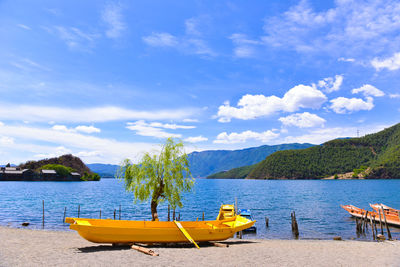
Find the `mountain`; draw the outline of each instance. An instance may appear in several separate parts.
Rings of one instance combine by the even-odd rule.
[[[336,139],[325,143],[321,145],[299,150],[293,150],[279,151],[272,154],[255,166],[246,178],[257,179],[317,179],[329,176],[351,172],[358,174],[366,178],[400,178],[400,123],[374,134],[370,134],[360,138]]]
[[[93,173],[82,161],[79,157],[76,157],[70,154],[66,154],[68,155],[61,155],[63,156],[53,158],[45,159],[37,161],[28,161],[25,163],[21,164],[17,167],[19,167],[22,169],[26,169],[37,170],[41,167],[45,165],[52,164],[57,164],[72,168],[73,169],[80,174],[83,175],[86,173],[91,174]]]
[[[206,177],[211,174],[242,166],[251,165],[259,162],[266,158],[269,155],[277,151],[291,149],[302,149],[314,146],[311,144],[302,144],[295,143],[291,144],[285,144],[269,146],[267,145],[239,150],[213,150],[198,152],[193,152],[187,155],[190,165],[190,167],[193,177]]]
[[[119,165],[108,164],[94,163],[92,164],[87,164],[91,171],[98,173],[102,178],[114,178],[117,170],[118,170],[119,166]]]
[[[242,179],[246,178],[251,171],[255,168],[256,164],[252,165],[244,166],[240,167],[231,169],[231,170],[219,172],[211,175],[207,176],[208,179]]]

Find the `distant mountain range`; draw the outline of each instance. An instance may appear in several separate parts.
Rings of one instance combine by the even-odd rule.
[[[188,157],[192,174],[194,178],[204,177],[217,172],[224,171],[243,166],[257,163],[265,159],[269,155],[277,151],[291,149],[302,149],[314,146],[311,144],[302,144],[295,143],[291,144],[272,145],[274,146],[266,145],[238,150],[211,150],[199,152],[193,152],[187,155]]]
[[[304,144],[292,143],[294,144],[283,144],[270,146],[266,145],[238,150],[211,150],[199,152],[193,152],[188,155],[190,166],[193,177],[197,178],[202,177],[206,177],[211,174],[247,165],[251,165],[259,162],[265,159],[269,155],[277,151],[291,149],[302,149],[310,147],[315,145],[306,143]],[[118,165],[94,163],[95,164],[86,164],[92,171],[98,173],[102,178],[115,177],[115,174],[119,167]]]
[[[114,178],[117,171],[119,167],[119,165],[108,164],[94,163],[92,164],[87,164],[87,165],[91,170],[92,171],[99,174],[102,178]]]
[[[244,170],[237,170],[233,173],[252,179],[317,179],[332,176],[336,178],[341,174],[352,173],[354,178],[385,179],[395,178],[400,179],[400,123],[377,133],[358,138],[337,139],[327,142],[322,145],[300,150],[289,150],[276,152],[257,164]]]

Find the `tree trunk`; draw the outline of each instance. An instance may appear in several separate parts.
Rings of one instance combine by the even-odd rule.
[[[156,221],[160,220],[158,218],[157,208],[158,204],[158,200],[162,195],[164,191],[164,184],[161,180],[158,190],[155,190],[153,193],[151,204],[152,221]]]
[[[158,217],[157,208],[158,205],[156,200],[152,200],[151,203],[151,209],[152,217],[152,221],[158,221]]]

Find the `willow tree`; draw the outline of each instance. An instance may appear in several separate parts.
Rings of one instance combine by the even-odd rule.
[[[184,146],[182,142],[175,142],[173,138],[168,138],[162,147],[159,154],[151,154],[146,152],[136,165],[127,159],[121,164],[118,178],[125,180],[125,190],[134,193],[135,201],[145,201],[150,199],[151,205],[152,221],[158,220],[157,206],[162,202],[166,201],[170,204],[172,208],[182,207],[181,196],[182,193],[191,191],[194,181],[191,176],[187,154],[184,151]]]

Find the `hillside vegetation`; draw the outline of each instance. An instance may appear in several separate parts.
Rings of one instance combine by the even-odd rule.
[[[190,165],[190,169],[193,177],[206,177],[211,174],[228,170],[242,166],[251,165],[259,162],[264,159],[269,155],[277,151],[288,149],[302,149],[314,146],[311,144],[301,144],[296,143],[292,144],[286,144],[270,146],[267,145],[239,150],[213,150],[198,152],[193,152],[187,155]]]
[[[400,124],[395,125],[380,132],[359,138],[338,139],[327,142],[322,145],[300,150],[289,150],[276,152],[269,156],[264,160],[254,166],[246,178],[259,179],[316,179],[352,171],[369,167],[369,172],[365,174],[366,178],[400,178]]]
[[[84,180],[100,180],[100,176],[96,173],[94,173],[85,165],[81,159],[70,154],[69,154],[53,158],[45,159],[37,161],[29,161],[18,166],[22,169],[30,169],[36,172],[40,172],[41,169],[51,169],[56,171],[59,175],[64,176],[69,176],[71,172],[78,172],[82,176],[81,179]]]

